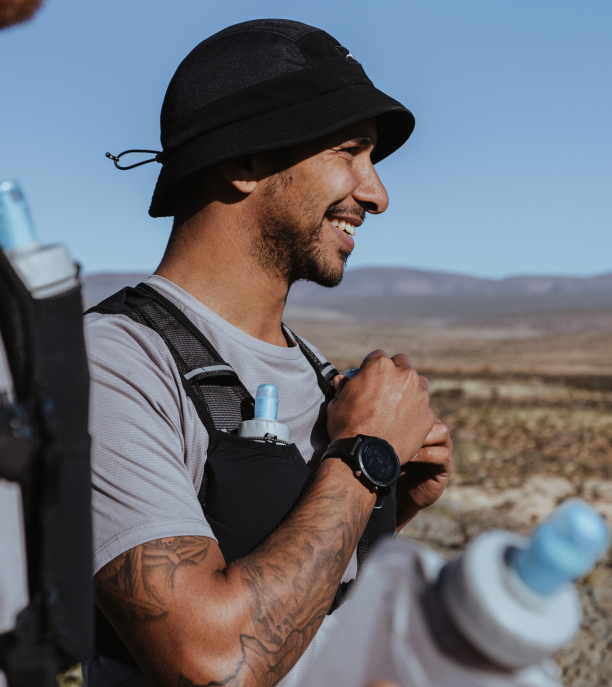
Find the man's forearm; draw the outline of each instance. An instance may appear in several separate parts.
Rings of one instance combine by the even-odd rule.
[[[98,601],[134,653],[152,684],[190,686],[215,685],[273,685],[284,677],[304,652],[325,617],[339,583],[371,513],[376,498],[354,477],[350,468],[336,458],[324,462],[310,487],[284,522],[250,554],[226,567],[215,544],[204,537],[180,537],[148,543],[126,552],[100,571],[96,577]]]
[[[258,678],[257,685],[273,685],[287,673],[306,649],[327,613],[343,574],[369,518],[375,499],[354,477],[350,468],[339,460],[328,459],[322,466],[313,484],[286,521],[252,553],[227,568],[228,577],[237,575],[250,591],[252,614],[250,628],[241,638],[246,662]]]

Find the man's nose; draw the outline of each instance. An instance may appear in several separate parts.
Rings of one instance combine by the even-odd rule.
[[[377,173],[371,161],[369,158],[362,168],[358,185],[353,194],[356,201],[363,207],[366,212],[373,214],[379,214],[383,212],[388,208],[389,202],[388,194]]]

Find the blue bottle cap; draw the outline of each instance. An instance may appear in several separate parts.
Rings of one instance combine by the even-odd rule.
[[[12,250],[21,248],[35,242],[36,238],[26,202],[16,181],[12,180],[0,181],[0,247],[4,250]]]
[[[255,419],[263,419],[276,420],[279,402],[278,389],[276,385],[270,384],[263,384],[258,386],[255,401]]]
[[[551,517],[536,529],[527,547],[516,552],[511,563],[522,579],[532,590],[544,594],[550,594],[563,585],[582,576],[591,570],[608,548],[610,539],[609,529],[603,518],[586,503],[578,500],[571,500],[556,510]]]

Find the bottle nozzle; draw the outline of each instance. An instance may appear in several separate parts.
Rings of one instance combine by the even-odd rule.
[[[278,391],[278,386],[271,384],[263,384],[258,386],[255,401],[255,419],[261,419],[276,420],[277,416],[279,402]]]
[[[6,251],[20,249],[35,243],[36,239],[28,208],[25,200],[17,182],[12,180],[0,181],[0,248]]]
[[[580,577],[587,573],[603,555],[608,547],[610,539],[609,529],[603,518],[586,503],[578,500],[571,500],[556,510],[550,518],[537,528],[526,548],[517,551],[512,560],[512,564],[524,582],[534,591],[544,594],[550,594],[563,585]]]

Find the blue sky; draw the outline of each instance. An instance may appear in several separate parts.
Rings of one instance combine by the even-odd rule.
[[[104,156],[105,151],[159,147],[159,112],[167,84],[181,59],[201,40],[228,25],[257,17],[285,17],[316,25],[331,33],[356,56],[376,85],[408,106],[416,114],[416,131],[406,146],[377,167],[392,199],[388,212],[378,218],[369,218],[359,233],[349,266],[395,265],[496,277],[520,274],[587,275],[612,271],[612,74],[612,3],[608,0],[402,0],[216,1],[202,0],[48,0],[35,21],[0,33],[1,98],[0,117],[0,178],[18,178],[27,196],[42,240],[67,242],[87,273],[106,271],[152,271],[159,262],[172,220],[148,218],[147,210],[159,167],[153,164],[128,172],[118,172]]]

